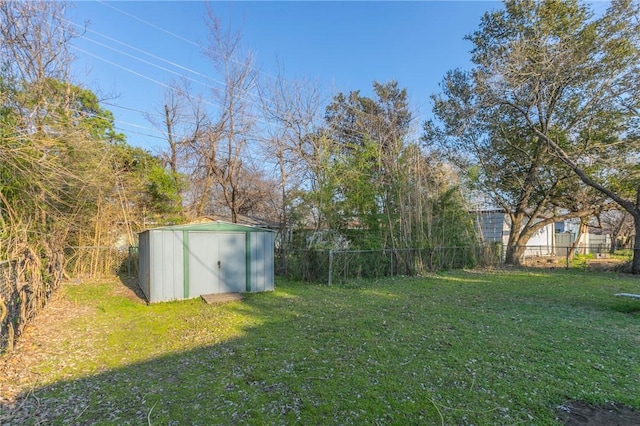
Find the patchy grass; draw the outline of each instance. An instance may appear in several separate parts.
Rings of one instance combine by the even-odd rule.
[[[632,259],[633,255],[633,249],[617,249],[612,255],[612,257],[617,258],[623,259],[629,261]]]
[[[618,292],[640,293],[640,282],[636,277],[575,271],[453,272],[427,278],[398,278],[373,281],[355,281],[332,287],[278,281],[275,292],[248,295],[244,301],[210,306],[198,300],[148,305],[125,295],[119,282],[98,282],[64,286],[64,296],[55,301],[66,316],[52,308],[57,320],[55,339],[47,339],[42,320],[13,355],[3,357],[4,369],[18,366],[25,355],[36,378],[11,386],[0,376],[0,395],[6,399],[0,410],[1,424],[142,424],[224,424],[237,423],[260,424],[555,424],[555,408],[570,399],[598,405],[614,401],[640,410],[640,301],[613,297]],[[22,392],[16,402],[8,403],[12,393]]]

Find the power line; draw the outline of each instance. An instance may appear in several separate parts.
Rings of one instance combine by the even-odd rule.
[[[119,64],[94,54],[72,44],[71,47],[83,53],[93,57],[116,67],[124,70],[145,79],[150,81],[163,87],[170,89],[173,89],[169,85],[133,70],[123,66]]]
[[[152,27],[176,38],[198,47],[202,50],[204,50],[203,46],[199,44],[159,26],[113,6],[107,4],[101,0],[97,0],[99,3],[109,7],[114,10]],[[373,115],[349,106],[347,108],[360,114],[374,118],[375,116]],[[255,70],[259,74],[263,74],[273,79],[277,78],[260,70]],[[273,99],[261,98],[272,103],[276,103]],[[149,53],[141,50],[139,50],[147,55]],[[249,92],[247,92],[253,96],[260,97]],[[226,87],[226,83],[219,82],[220,84],[224,84]],[[232,59],[232,62],[239,62]],[[162,58],[159,59],[164,61]]]
[[[83,53],[128,72],[157,84],[170,90],[182,94],[183,96],[190,97],[190,95],[177,87],[173,87],[167,84],[141,73],[124,66],[95,54],[72,44],[71,47]],[[215,108],[219,109],[218,105],[205,99],[200,96],[200,100],[204,103]],[[257,107],[261,107],[256,102],[245,98],[241,95],[237,97],[246,101]],[[254,117],[255,120],[267,125],[269,125],[268,123],[260,118]],[[218,90],[210,86],[206,86],[216,90]],[[250,92],[244,91],[245,94]],[[159,68],[166,69],[158,66]],[[181,76],[183,75],[175,73]],[[166,70],[172,72],[174,71]]]
[[[156,135],[152,135],[147,133],[144,133],[129,129],[124,129],[118,126],[114,125],[114,129],[124,132],[131,133],[148,137],[161,140],[166,142],[166,139],[162,137]]]
[[[153,54],[144,50],[120,41],[116,39],[93,30],[89,31],[114,42],[190,73],[205,77],[206,79],[225,86],[226,88],[226,83],[218,81],[196,71]],[[87,37],[80,36],[86,40],[104,47],[152,66],[202,85],[213,90],[220,90],[206,83],[199,81],[180,73],[174,71],[119,50]],[[76,46],[71,46],[82,52],[154,83],[187,96],[189,95],[177,87],[172,87],[167,84],[150,77],[146,75],[89,52]],[[179,39],[201,48],[202,46],[159,26],[137,17],[134,15],[100,1],[98,1],[102,4],[123,14]],[[361,115],[377,118],[377,116],[347,105],[346,108],[351,110]],[[268,127],[271,127],[272,123],[254,116],[255,120],[264,124]],[[259,108],[265,106],[256,104],[254,101],[241,97],[239,97]],[[211,106],[219,108],[218,106],[201,98],[202,102]],[[277,103],[271,99],[259,97],[264,102]],[[242,91],[251,96],[260,97],[249,91]],[[355,131],[362,136],[367,136],[366,132],[360,131]],[[146,114],[146,112],[138,110],[130,109],[130,110]],[[261,70],[256,72],[264,74]],[[80,25],[70,22],[74,25]]]
[[[172,87],[169,85],[146,75],[104,58],[100,56],[87,51],[79,47],[72,45],[71,47],[83,53],[121,69],[166,88],[172,91],[175,91],[186,96],[190,96],[182,90],[178,88]],[[215,104],[205,99],[201,99],[203,103],[207,104],[214,107],[218,107]]]
[[[105,101],[102,101],[101,104],[110,106],[116,108],[126,110],[133,112],[137,112],[146,115],[159,117],[164,119],[165,115],[163,114],[144,111],[137,109],[120,105]]]
[[[178,72],[143,59],[139,57],[115,48],[107,45],[98,41],[91,39],[85,36],[79,36],[88,41],[128,57],[166,72],[173,74],[186,79],[195,83],[200,84],[212,90],[220,92],[220,89],[210,85],[206,83],[192,78]]]
[[[193,78],[186,75],[159,65],[118,49],[84,36],[79,37],[98,45],[153,67],[201,85],[207,88],[222,94],[222,90],[207,83]],[[130,46],[135,50],[157,59],[195,74],[204,77],[208,80],[223,86],[227,87],[228,85],[222,81],[211,78],[191,69],[184,67],[140,49]],[[247,90],[242,90],[240,98],[258,107],[261,107],[256,102],[241,95],[248,95],[259,98],[260,97]],[[173,88],[170,90],[178,90],[177,88]]]
[[[124,11],[109,4],[108,4],[101,0],[95,0],[99,3],[132,18],[152,27],[156,29],[179,39],[195,46],[202,48],[199,44],[181,36],[165,29],[154,24],[148,21],[142,19],[134,15]]]

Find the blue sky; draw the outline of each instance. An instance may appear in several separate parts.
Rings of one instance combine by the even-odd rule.
[[[438,85],[447,71],[456,68],[468,68],[471,44],[462,38],[477,29],[482,15],[487,11],[501,8],[501,3],[484,1],[418,2],[210,2],[214,12],[222,23],[241,33],[244,47],[253,51],[263,78],[275,75],[280,65],[287,77],[311,79],[319,83],[327,99],[339,91],[359,90],[365,95],[370,95],[373,81],[385,82],[396,79],[408,92],[412,107],[419,121],[430,115],[430,94],[438,91]],[[202,47],[207,45],[208,29],[205,23],[206,3],[193,1],[172,2],[142,1],[96,2],[96,1],[75,2],[67,17],[76,24],[87,23],[87,31],[71,43],[77,59],[73,67],[78,82],[96,91],[115,116],[118,129],[127,135],[129,143],[156,152],[164,147],[162,137],[144,117],[143,112],[158,112],[162,104],[163,84],[187,74],[199,82],[212,73],[212,66],[202,54]]]

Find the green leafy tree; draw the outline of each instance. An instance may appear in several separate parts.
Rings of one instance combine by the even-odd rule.
[[[572,155],[598,176],[610,175],[612,169],[605,163],[591,161],[594,146],[584,142],[594,137],[620,134],[620,97],[628,97],[621,92],[619,66],[630,68],[632,56],[626,55],[623,41],[635,25],[629,19],[632,2],[617,2],[602,18],[594,19],[587,6],[573,1],[506,1],[503,10],[484,14],[478,31],[467,37],[474,45],[471,58],[474,66],[470,72],[452,71],[445,77],[442,94],[434,97],[436,117],[444,124],[442,133],[430,123],[425,124],[425,139],[441,141],[448,148],[464,154],[460,165],[475,165],[480,172],[476,184],[491,194],[494,201],[510,215],[511,232],[506,254],[508,263],[519,263],[522,248],[537,229],[560,219],[598,214],[608,197],[580,186],[571,166],[566,162],[558,161],[558,147],[571,147]]]
[[[409,110],[406,89],[400,89],[396,82],[381,84],[376,82],[373,86],[375,98],[361,96],[359,91],[336,95],[326,110],[323,146],[327,154],[323,161],[327,185],[323,186],[323,209],[330,212],[329,227],[348,236],[355,248],[402,248],[429,247],[449,241],[475,241],[473,230],[453,218],[457,214],[467,214],[461,199],[450,194],[458,194],[453,176],[446,173],[444,166],[432,157],[426,157],[416,144],[409,141],[412,116]],[[456,212],[451,208],[454,204],[460,209]],[[448,222],[456,226],[445,226]],[[438,209],[446,204],[448,208]],[[436,226],[439,232],[433,232]]]
[[[640,182],[637,171],[637,162],[640,146],[637,136],[640,65],[640,44],[639,3],[630,1],[614,1],[603,15],[595,19],[585,5],[574,2],[508,2],[505,11],[486,15],[479,30],[471,38],[475,45],[473,60],[480,65],[475,79],[482,84],[482,96],[491,102],[506,107],[539,142],[554,155],[556,162],[568,168],[586,184],[617,203],[634,217],[636,232],[635,250],[632,271],[640,274]]]
[[[336,147],[335,167],[339,170],[339,181],[334,203],[340,214],[340,229],[351,228],[360,229],[359,234],[368,234],[363,240],[369,247],[362,248],[397,247],[397,242],[393,235],[392,227],[396,214],[393,198],[394,187],[396,184],[398,159],[404,147],[411,120],[408,104],[406,89],[401,89],[395,81],[383,84],[377,82],[373,83],[375,98],[361,96],[359,91],[352,91],[347,95],[339,93],[326,108],[325,121],[326,133]]]

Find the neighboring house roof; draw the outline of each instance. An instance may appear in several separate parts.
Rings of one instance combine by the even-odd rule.
[[[222,221],[206,221],[204,222],[200,222],[154,228],[151,228],[143,232],[152,231],[173,231],[177,230],[182,231],[223,231],[258,232],[274,232],[271,230],[266,228]]]
[[[279,223],[260,218],[244,215],[238,214],[236,224],[241,225],[264,228],[271,229],[279,229]],[[190,222],[190,224],[200,223],[217,222],[221,222],[232,223],[232,219],[230,216],[220,215],[209,215],[200,217]]]
[[[501,213],[506,214],[505,210],[503,209],[476,209],[472,210],[467,211],[472,214],[482,214],[497,213]]]

